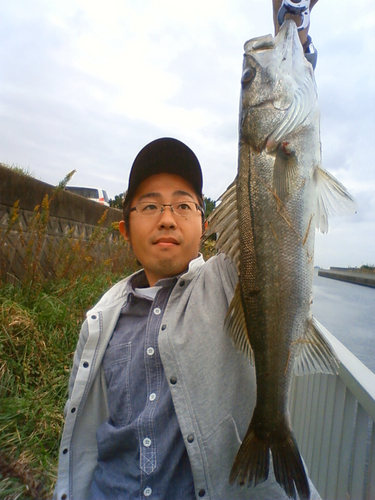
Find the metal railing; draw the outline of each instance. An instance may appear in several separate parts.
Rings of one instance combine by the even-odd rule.
[[[294,377],[291,391],[291,414],[294,429],[301,453],[305,460],[312,480],[323,500],[375,500],[375,494],[375,375],[349,351],[326,329],[318,323],[319,328],[335,350],[340,360],[338,375],[315,374],[298,377]]]

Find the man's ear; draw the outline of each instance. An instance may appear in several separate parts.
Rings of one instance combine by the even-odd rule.
[[[119,230],[122,235],[126,240],[126,241],[130,242],[130,239],[128,234],[126,230],[125,221],[123,220],[122,219],[119,223]]]

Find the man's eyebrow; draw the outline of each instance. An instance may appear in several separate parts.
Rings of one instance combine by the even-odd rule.
[[[158,199],[162,198],[162,196],[160,192],[151,192],[143,194],[139,197],[138,202],[139,202],[145,199],[154,198]],[[191,193],[188,192],[183,190],[176,190],[176,191],[172,193],[172,197],[176,197],[187,196],[193,200],[194,200],[194,198]]]
[[[157,192],[148,192],[150,193],[146,193],[141,196],[140,196],[138,201],[140,201],[147,198],[160,198],[162,197],[161,193]]]
[[[195,198],[191,195],[192,194],[183,190],[178,190],[173,193],[173,195],[174,197],[179,196],[188,196],[192,199],[194,199]]]

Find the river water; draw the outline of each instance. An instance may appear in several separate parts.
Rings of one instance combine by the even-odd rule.
[[[313,294],[314,292],[313,313],[317,320],[331,332],[336,338],[371,370],[375,373],[375,288],[345,282],[318,276],[315,268]]]

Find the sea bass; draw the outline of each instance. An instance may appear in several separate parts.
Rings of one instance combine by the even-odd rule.
[[[321,168],[320,119],[313,69],[304,57],[295,23],[287,20],[276,37],[270,35],[249,40],[245,45],[239,124],[239,160],[237,177],[221,198],[221,203],[211,216],[207,236],[217,233],[217,248],[231,257],[238,266],[239,280],[226,320],[226,325],[236,345],[253,357],[256,371],[257,399],[250,425],[235,459],[229,480],[254,487],[268,478],[271,452],[275,478],[290,498],[310,499],[309,483],[293,432],[289,412],[289,394],[293,370],[298,374],[316,372],[335,373],[337,369],[336,357],[331,347],[314,326],[311,310],[313,281],[313,266],[315,227],[326,233],[328,213],[335,207],[340,211],[355,211],[355,201],[342,184]]]

